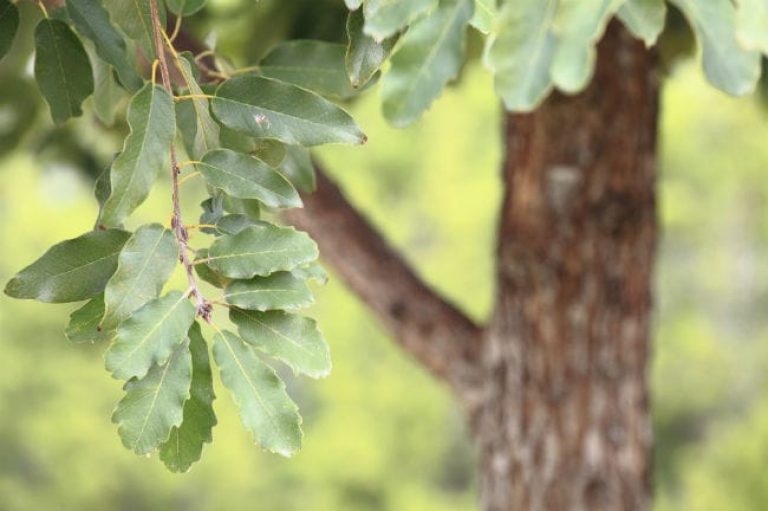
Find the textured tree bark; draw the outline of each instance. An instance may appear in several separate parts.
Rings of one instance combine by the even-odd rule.
[[[595,79],[586,91],[573,98],[555,94],[533,114],[506,116],[507,158],[502,172],[506,188],[499,233],[497,306],[486,333],[481,381],[485,387],[471,420],[480,455],[479,484],[484,511],[571,510],[645,510],[650,506],[650,463],[651,435],[647,373],[651,303],[651,280],[656,234],[654,181],[658,91],[652,55],[615,23],[601,42]]]

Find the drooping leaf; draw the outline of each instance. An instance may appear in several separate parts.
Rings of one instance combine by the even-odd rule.
[[[7,0],[0,0],[0,59],[2,59],[11,47],[19,25],[19,13],[18,8]]]
[[[217,364],[220,369],[222,382],[230,391],[235,402],[238,406],[243,424],[254,436],[257,444],[267,450],[288,457],[294,454],[301,448],[302,432],[300,427],[301,421],[297,407],[285,391],[285,386],[273,369],[258,358],[252,349],[233,333],[225,331],[215,336],[213,352]]]
[[[251,226],[235,235],[221,236],[209,248],[209,257],[205,260],[212,269],[227,277],[238,279],[249,279],[255,276],[265,276],[277,271],[287,271],[315,260],[318,255],[317,245],[307,235],[292,228],[279,227],[265,223]]]
[[[55,123],[59,124],[72,117],[76,117],[82,114],[81,104],[94,90],[93,72],[87,55],[81,42],[68,25],[61,21],[52,19],[42,19],[35,29],[35,55],[34,71],[36,80],[43,95],[50,108],[52,117]]]
[[[102,329],[99,325],[104,315],[104,299],[103,294],[100,294],[90,300],[70,315],[70,320],[65,332],[66,337],[70,342],[77,343],[94,343],[110,340],[114,333]]]
[[[365,17],[365,33],[380,41],[392,36],[437,6],[439,0],[367,0],[363,6]]]
[[[202,9],[208,0],[165,0],[166,5],[169,10],[175,14],[184,16],[188,16],[194,14]]]
[[[5,293],[11,297],[25,299],[35,299],[43,302],[56,303],[76,302],[89,299],[102,292],[117,266],[118,255],[131,233],[119,230],[97,230],[57,244],[50,248],[43,256],[20,272],[6,284]]]
[[[111,23],[107,11],[98,0],[67,0],[66,9],[72,21],[78,31],[93,42],[95,50],[100,57],[114,67],[120,78],[121,83],[130,91],[137,91],[144,83],[135,70],[129,59],[124,39]]]
[[[664,28],[667,10],[666,4],[664,0],[628,0],[619,9],[618,16],[627,28],[637,37],[643,40],[647,47],[654,45]]]
[[[328,97],[344,99],[354,96],[357,92],[352,86],[344,71],[346,47],[341,44],[320,41],[306,40],[296,40],[279,43],[261,60],[259,67],[263,76],[290,83]]]
[[[139,41],[148,56],[153,58],[156,53],[153,32],[153,27],[150,8],[150,0],[104,0],[104,5],[110,13],[111,17],[130,38]],[[158,13],[162,27],[166,27],[166,14],[163,2],[158,1]]]
[[[212,102],[213,113],[225,126],[253,137],[277,139],[288,144],[311,146],[329,143],[344,143],[359,144],[367,140],[352,118],[345,111],[316,94],[298,87],[267,78],[250,75],[244,75],[226,81],[220,85]]]
[[[330,373],[331,367],[330,353],[327,343],[318,329],[315,321],[309,318],[290,314],[280,310],[263,312],[238,309],[230,309],[230,320],[237,325],[240,334],[247,343],[264,352],[284,362],[296,372],[315,378],[325,377]]]
[[[171,142],[175,132],[175,124],[173,100],[167,92],[159,86],[148,83],[133,98],[128,110],[128,122],[132,130],[125,141],[123,150],[114,162],[111,171],[111,194],[104,206],[99,222],[106,226],[119,226],[146,199],[159,173],[167,159]]]
[[[736,37],[736,14],[734,4],[729,0],[671,0],[679,7],[691,24],[702,49],[703,67],[708,80],[716,87],[732,95],[742,95],[753,91],[760,75],[760,56],[758,52],[745,50],[739,43]]]
[[[119,256],[117,269],[107,284],[105,291],[105,313],[101,326],[107,330],[115,329],[119,323],[126,319],[136,310],[149,301],[157,298],[177,264],[178,252],[178,245],[172,231],[158,224],[149,224],[139,228],[124,246]]]
[[[351,85],[356,88],[360,88],[369,82],[377,73],[388,57],[398,38],[396,35],[379,42],[372,37],[364,33],[364,16],[362,10],[357,10],[349,14],[346,27],[348,42],[345,58],[345,66]]]
[[[464,56],[467,23],[471,18],[474,9],[472,0],[441,0],[439,6],[435,12],[413,24],[402,39],[399,48],[391,58],[391,68],[384,78],[382,93],[384,114],[393,125],[403,127],[415,122],[440,94],[446,83],[458,75]]]
[[[107,126],[113,126],[116,108],[123,95],[123,90],[119,86],[113,75],[113,68],[98,57],[94,56],[92,59],[94,72],[95,87],[93,97],[93,104],[94,112],[101,122]]]
[[[285,155],[279,166],[280,172],[284,175],[301,191],[310,193],[316,190],[316,174],[309,150],[305,148],[297,146],[287,146]]]
[[[211,429],[218,423],[212,405],[215,398],[213,386],[211,369],[207,346],[197,323],[193,323],[189,333],[189,348],[191,353],[192,367],[192,374],[190,390],[190,398],[184,403],[183,412],[183,418],[181,425],[173,428],[167,441],[160,446],[159,456],[169,470],[176,472],[186,472],[190,466],[201,458],[203,445],[212,441]]]
[[[269,207],[300,207],[302,203],[297,192],[286,178],[259,159],[227,149],[218,149],[207,153],[196,167],[205,178],[209,185],[223,190],[230,196],[243,199],[257,199]]]
[[[118,425],[118,432],[125,447],[139,454],[148,454],[168,439],[172,429],[182,424],[184,403],[190,396],[190,386],[192,378],[192,364],[188,341],[186,341],[176,346],[167,361],[160,365],[154,365],[142,379],[132,379],[125,384],[125,395],[118,404],[112,416],[112,421]]]
[[[199,159],[208,152],[220,146],[220,127],[213,119],[210,113],[208,100],[196,80],[190,62],[182,57],[174,61],[181,77],[190,94],[197,97],[177,103],[177,114],[180,120],[179,125],[187,151],[192,158]]]
[[[610,19],[625,0],[560,0],[554,25],[557,41],[551,69],[551,76],[555,85],[565,92],[572,93],[580,91],[588,84],[592,77],[596,60],[595,44],[601,38]]]
[[[475,0],[475,9],[473,17],[470,22],[470,24],[482,33],[487,34],[492,31],[493,23],[497,13],[497,4],[496,0]]]
[[[314,301],[312,294],[303,279],[298,278],[290,272],[277,272],[265,277],[255,277],[249,280],[235,280],[228,285],[224,292],[224,299],[230,304],[243,309],[262,311],[280,309],[296,309],[308,306]]]
[[[195,316],[195,308],[186,296],[178,291],[171,291],[163,297],[150,301],[139,309],[118,327],[116,338],[106,353],[105,361],[107,370],[117,379],[143,378],[152,366],[165,364],[173,351],[186,336]]]
[[[757,50],[763,53],[768,53],[768,1],[764,0],[739,0],[737,3],[737,16],[736,20],[737,32],[737,38],[747,50]]]
[[[551,30],[557,6],[557,0],[503,0],[500,10],[497,24],[498,30],[490,44],[485,62],[494,74],[495,88],[509,111],[532,111],[551,90],[550,68],[555,48],[555,38]]]

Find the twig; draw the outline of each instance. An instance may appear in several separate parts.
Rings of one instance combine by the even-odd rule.
[[[190,288],[189,296],[195,298],[197,315],[203,318],[206,322],[211,323],[212,305],[205,300],[198,286],[194,271],[194,266],[188,255],[188,233],[181,216],[179,193],[179,178],[180,170],[176,154],[175,142],[171,141],[170,152],[172,175],[172,191],[173,213],[171,224],[179,246],[179,258],[186,271]],[[163,38],[163,30],[158,13],[157,0],[150,0],[150,6],[157,57],[162,77],[163,86],[172,97],[173,94]]]

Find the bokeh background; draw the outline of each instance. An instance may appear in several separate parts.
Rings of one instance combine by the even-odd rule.
[[[475,509],[474,457],[461,416],[446,391],[394,346],[361,304],[333,277],[327,287],[317,287],[317,305],[312,309],[331,345],[335,365],[331,377],[317,382],[285,375],[304,416],[305,448],[291,461],[259,451],[241,425],[232,401],[219,384],[215,406],[220,421],[201,461],[186,475],[169,474],[157,459],[137,457],[123,448],[109,419],[121,387],[103,370],[103,345],[69,345],[62,332],[72,307],[14,301],[0,295],[0,511],[61,510],[158,510],[467,511]],[[768,239],[768,109],[756,98],[730,99],[706,85],[696,64],[683,62],[669,70],[663,91],[659,192],[663,232],[656,275],[656,308],[652,375],[655,436],[656,510],[749,511],[768,509]],[[407,130],[393,130],[381,119],[377,86],[348,106],[371,140],[365,148],[331,147],[317,152],[346,191],[428,281],[481,322],[491,309],[496,212],[500,196],[500,112],[490,79],[476,62],[469,62],[458,85],[447,92],[419,124]],[[92,175],[106,164],[125,133],[105,130],[89,114],[63,129],[52,129],[45,108],[31,106],[22,119],[23,101],[8,91],[34,87],[14,77],[16,68],[28,65],[29,48],[21,44],[0,68],[0,280],[4,282],[53,243],[90,229],[96,214]],[[245,64],[280,36],[302,26],[304,15],[294,13],[282,27],[276,15],[289,9],[267,0],[260,18],[244,17],[240,0],[218,0],[194,28],[222,28],[219,45]],[[132,223],[163,220],[169,215],[169,181],[162,177],[151,199],[139,209]],[[191,181],[184,189],[186,218],[196,218],[203,185]],[[326,31],[319,7],[307,31]],[[19,138],[19,121],[32,126]]]

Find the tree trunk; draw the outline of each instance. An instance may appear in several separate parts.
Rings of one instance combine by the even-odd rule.
[[[572,97],[555,94],[533,114],[506,116],[506,161],[502,172],[506,189],[499,236],[497,306],[486,333],[482,366],[483,391],[470,417],[480,456],[479,483],[484,511],[571,510],[645,510],[650,506],[650,465],[651,435],[647,373],[651,303],[651,277],[656,236],[654,181],[658,91],[652,55],[617,24],[612,24],[600,45],[596,76],[587,91]]]

